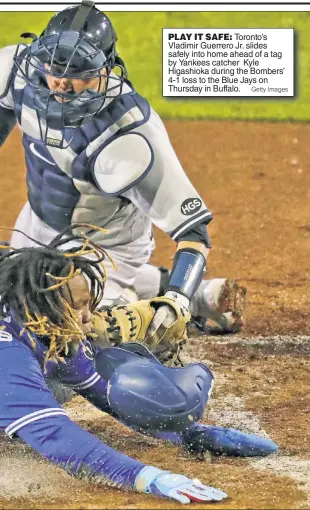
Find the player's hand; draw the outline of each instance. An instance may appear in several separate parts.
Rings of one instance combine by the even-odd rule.
[[[216,502],[227,498],[227,494],[222,491],[205,485],[196,479],[191,480],[185,476],[171,473],[167,471],[163,471],[147,465],[138,476],[136,485],[137,490],[139,490],[139,482],[143,492],[149,493],[160,496],[171,498],[183,504],[188,504],[192,502]],[[152,476],[154,480],[149,480]]]
[[[212,501],[215,502],[220,501],[226,498],[227,494],[222,491],[203,484],[197,479],[192,480],[182,475],[177,475],[170,473],[159,476],[151,485],[150,490],[151,494],[156,494],[168,497],[176,500],[183,504],[188,504],[192,502],[208,502]]]
[[[150,338],[154,336],[158,329],[162,326],[167,329],[174,323],[177,317],[175,312],[172,307],[168,306],[164,301],[161,306],[159,305],[158,309],[153,318],[152,322],[151,322],[147,331],[147,337]],[[175,292],[169,291],[164,294],[164,298],[168,298],[173,299],[185,310],[183,311],[188,313],[189,300],[184,296]],[[160,297],[156,299],[158,305],[160,301]]]

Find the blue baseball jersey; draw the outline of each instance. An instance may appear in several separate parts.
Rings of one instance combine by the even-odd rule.
[[[97,482],[113,486],[133,488],[136,476],[145,465],[112,449],[71,421],[66,412],[60,405],[46,385],[46,378],[56,379],[73,389],[104,411],[113,414],[107,401],[107,381],[101,378],[94,368],[93,357],[94,351],[89,341],[85,341],[85,350],[80,346],[72,356],[65,358],[65,363],[48,362],[44,374],[44,359],[48,347],[31,332],[36,347],[32,345],[28,332],[23,330],[10,315],[0,323],[0,428],[6,432],[9,437],[19,436],[46,458],[58,464],[71,474],[80,476],[95,477]]]

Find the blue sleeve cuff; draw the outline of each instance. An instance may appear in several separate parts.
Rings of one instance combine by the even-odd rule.
[[[135,489],[140,492],[148,492],[148,489],[151,484],[160,476],[165,473],[170,473],[169,471],[163,470],[160,469],[152,466],[145,466],[138,474],[135,481]]]

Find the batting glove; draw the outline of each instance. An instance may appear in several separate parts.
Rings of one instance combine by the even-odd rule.
[[[183,504],[188,504],[192,502],[216,502],[227,498],[227,494],[222,491],[205,485],[196,479],[191,480],[185,476],[176,474],[150,466],[146,466],[138,475],[135,483],[135,487],[138,491],[148,493],[155,495],[174,499]]]

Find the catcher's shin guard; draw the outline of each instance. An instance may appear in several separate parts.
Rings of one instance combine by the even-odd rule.
[[[215,455],[221,455],[243,457],[267,456],[278,451],[278,446],[271,440],[252,434],[245,433],[231,428],[225,428],[214,426],[208,426],[196,423],[184,435],[184,446],[187,451],[197,453],[201,453],[205,451],[209,451]]]

